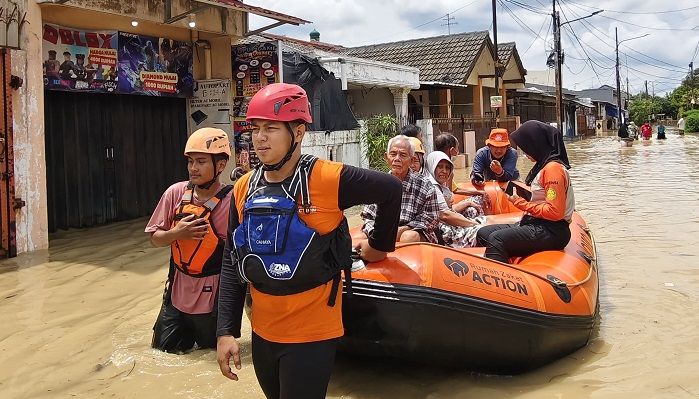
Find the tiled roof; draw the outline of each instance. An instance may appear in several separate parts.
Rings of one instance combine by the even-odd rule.
[[[411,66],[420,69],[420,81],[436,81],[450,83],[464,83],[474,66],[476,59],[485,45],[492,46],[488,31],[479,31],[394,42],[349,48],[340,51],[349,55],[386,62]]]
[[[498,43],[498,56],[500,63],[506,65],[512,55],[515,48],[515,42],[509,42],[505,43]]]

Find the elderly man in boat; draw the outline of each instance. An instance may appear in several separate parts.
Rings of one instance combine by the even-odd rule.
[[[389,173],[401,180],[403,188],[401,210],[396,242],[425,242],[438,243],[437,232],[439,220],[439,209],[437,193],[433,185],[421,175],[412,171],[410,167],[415,157],[415,148],[409,137],[401,134],[390,139],[385,157],[390,169]],[[364,224],[362,230],[369,237],[374,227],[376,212],[376,204],[366,205],[361,214]]]

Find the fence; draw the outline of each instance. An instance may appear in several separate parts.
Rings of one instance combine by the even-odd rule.
[[[454,118],[432,118],[433,140],[441,133],[450,133],[459,139],[459,143],[461,152],[465,152],[464,143],[464,137],[463,132],[468,131],[475,131],[475,140],[477,147],[481,147],[488,136],[492,128],[506,128],[509,132],[513,132],[520,125],[518,116],[498,118],[497,123],[495,118],[474,118],[470,117]]]

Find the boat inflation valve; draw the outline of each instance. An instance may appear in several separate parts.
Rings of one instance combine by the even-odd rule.
[[[552,275],[547,275],[547,279],[554,289],[554,290],[560,298],[562,300],[566,303],[570,303],[572,296],[568,287],[566,283],[557,277]]]

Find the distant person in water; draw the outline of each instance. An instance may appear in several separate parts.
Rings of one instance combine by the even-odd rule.
[[[657,139],[666,139],[665,131],[665,127],[663,123],[661,122],[660,122],[657,127]]]
[[[641,133],[643,140],[649,140],[652,136],[652,128],[649,122],[647,120],[641,127]]]

